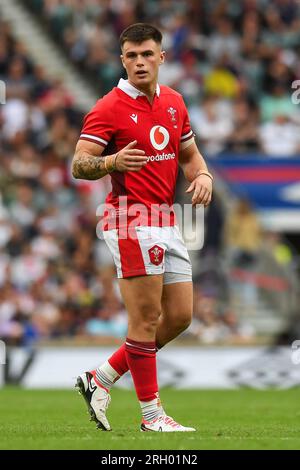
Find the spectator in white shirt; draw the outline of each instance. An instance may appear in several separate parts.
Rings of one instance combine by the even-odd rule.
[[[278,115],[271,121],[261,125],[259,134],[260,134],[261,147],[265,154],[276,157],[288,157],[293,156],[300,152],[300,126],[292,122],[288,116],[284,115]]]
[[[211,97],[207,97],[202,104],[201,107],[194,107],[190,109],[190,116],[192,127],[200,141],[200,144],[204,154],[213,155],[219,153],[225,148],[227,140],[233,130],[233,126],[232,122],[227,115],[225,116],[219,112],[218,99]]]

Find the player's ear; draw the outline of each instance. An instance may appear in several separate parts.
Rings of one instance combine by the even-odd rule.
[[[123,67],[126,68],[124,62],[124,57],[121,53],[120,57]]]
[[[160,65],[164,63],[165,59],[166,52],[165,51],[161,51],[160,56]]]

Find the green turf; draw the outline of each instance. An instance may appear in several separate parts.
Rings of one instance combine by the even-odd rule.
[[[0,449],[160,449],[300,449],[300,416],[299,401],[300,391],[296,389],[288,391],[253,391],[249,390],[229,391],[186,391],[162,390],[161,395],[167,412],[181,423],[196,427],[198,432],[185,434],[143,433],[139,431],[140,414],[134,392],[116,390],[112,391],[112,403],[109,409],[109,418],[113,429],[112,433],[95,430],[95,423],[90,423],[82,397],[71,391],[30,391],[14,388],[7,388],[0,391]]]

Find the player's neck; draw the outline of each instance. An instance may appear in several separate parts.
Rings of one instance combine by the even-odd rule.
[[[129,80],[127,81],[133,86],[140,91],[145,94],[150,103],[152,104],[155,95],[157,84],[156,82],[145,86],[145,87],[138,86],[134,83]]]

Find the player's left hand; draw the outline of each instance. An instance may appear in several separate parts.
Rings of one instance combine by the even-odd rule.
[[[212,181],[210,177],[204,174],[202,174],[194,179],[186,191],[187,193],[194,192],[192,199],[192,205],[194,208],[198,204],[203,204],[205,207],[208,206],[211,201],[212,195]]]

